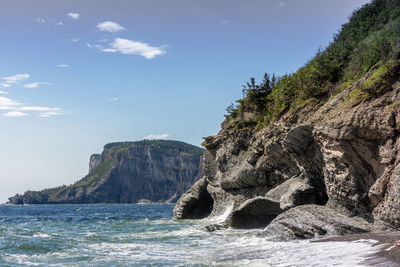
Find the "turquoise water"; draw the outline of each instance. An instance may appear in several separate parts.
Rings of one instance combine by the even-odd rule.
[[[20,206],[4,205],[0,206],[0,266],[245,266],[329,266],[336,264],[350,266],[363,266],[362,262],[378,249],[372,245],[375,241],[367,240],[348,242],[315,243],[308,241],[284,242],[274,242],[258,236],[260,230],[250,231],[226,230],[209,233],[203,228],[208,224],[225,219],[220,217],[197,221],[176,221],[172,219],[173,205],[142,205],[131,204],[127,205],[38,205]]]

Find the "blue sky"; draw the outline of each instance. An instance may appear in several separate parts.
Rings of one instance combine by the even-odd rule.
[[[71,183],[87,174],[89,155],[102,152],[103,145],[109,142],[141,140],[146,137],[158,137],[183,141],[200,146],[201,137],[217,134],[227,106],[241,97],[241,86],[253,77],[260,81],[264,72],[283,74],[293,72],[313,56],[320,46],[326,47],[353,10],[370,1],[364,0],[272,0],[220,1],[112,0],[2,0],[0,6],[0,59],[0,138],[1,142],[0,165],[1,174],[0,203],[16,193]]]

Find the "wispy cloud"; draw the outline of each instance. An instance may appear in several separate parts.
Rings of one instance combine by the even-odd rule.
[[[79,39],[78,38],[74,38],[70,40],[73,42],[79,42]]]
[[[126,29],[117,23],[112,21],[106,21],[97,24],[97,28],[101,31],[110,32],[118,32]]]
[[[23,106],[17,109],[24,111],[30,111],[47,112],[61,112],[61,109],[59,108],[44,107],[40,106]]]
[[[61,113],[59,112],[43,112],[45,113],[41,113],[40,112],[39,117],[44,118],[49,118],[53,116],[61,115]]]
[[[64,114],[63,110],[61,108],[55,107],[34,106],[24,105],[21,103],[17,101],[7,97],[0,97],[0,110],[4,110],[9,112],[3,114],[4,116],[13,117],[18,117],[30,115],[33,112],[37,112],[39,113],[39,117],[50,117],[58,115]]]
[[[286,4],[283,0],[281,3],[280,1],[279,7],[281,8],[285,6]]]
[[[94,47],[99,49],[104,52],[118,53],[125,54],[139,55],[144,57],[147,59],[151,59],[157,56],[162,55],[166,53],[165,48],[166,46],[157,47],[151,46],[146,43],[119,38],[115,38],[113,42],[109,44],[111,47],[106,48],[96,45],[87,44],[88,47],[92,48]]]
[[[43,24],[47,22],[46,21],[44,18],[40,17],[39,17],[34,20],[38,23],[39,23]]]
[[[31,76],[28,74],[17,74],[12,76],[1,78],[6,81],[4,83],[0,83],[0,87],[7,88],[21,81],[29,78]]]
[[[22,117],[27,116],[30,114],[18,111],[11,111],[6,113],[5,112],[4,116],[11,117]]]
[[[114,98],[110,98],[109,101],[112,102],[117,102],[119,99],[116,97],[112,97]]]
[[[79,19],[80,15],[81,14],[77,13],[69,12],[71,13],[67,13],[67,17],[68,16],[73,19],[75,20]]]
[[[32,82],[34,83],[25,84],[24,87],[27,88],[36,88],[40,86],[41,85],[51,85],[51,83],[49,82]]]
[[[70,66],[67,64],[58,64],[57,67],[62,68],[67,68]]]
[[[63,114],[62,109],[60,108],[49,107],[35,106],[23,106],[17,109],[20,111],[24,111],[39,112],[39,117],[43,118],[47,118]]]
[[[18,108],[16,107],[23,105],[17,101],[14,100],[7,97],[4,97],[0,96],[0,110],[12,110]]]
[[[164,134],[151,134],[143,138],[146,140],[162,139],[167,139],[169,136],[170,135],[166,133]]]
[[[2,91],[0,89],[0,94],[8,94],[8,92]]]
[[[65,24],[61,21],[59,22],[58,22],[55,24],[61,26]]]
[[[13,84],[18,82],[22,80],[28,79],[31,76],[28,74],[18,74],[11,76],[2,78],[7,81],[6,82],[6,83]]]

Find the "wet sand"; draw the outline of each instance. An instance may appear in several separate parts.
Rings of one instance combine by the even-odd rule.
[[[348,235],[333,237],[315,241],[316,242],[341,241],[354,241],[363,239],[378,241],[372,246],[381,246],[380,250],[376,253],[371,255],[371,257],[363,262],[366,266],[389,266],[391,267],[400,266],[400,248],[395,245],[396,241],[400,243],[400,232],[386,232],[384,233],[372,233],[360,234]]]

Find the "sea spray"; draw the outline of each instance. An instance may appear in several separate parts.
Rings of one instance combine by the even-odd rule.
[[[216,265],[221,266],[329,266],[334,265],[363,266],[363,262],[380,249],[373,240],[361,240],[349,242],[317,242],[307,241],[275,242],[260,236],[261,230],[242,230],[226,229],[210,233],[205,230],[205,226],[211,223],[222,222],[224,213],[228,214],[229,206],[219,217],[196,221],[190,220],[179,221],[172,219],[173,205],[38,205],[24,206],[0,206],[0,266],[63,266],[67,265],[82,266],[204,266]]]

